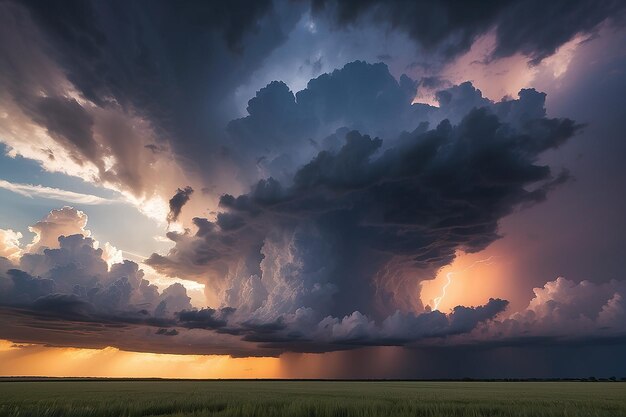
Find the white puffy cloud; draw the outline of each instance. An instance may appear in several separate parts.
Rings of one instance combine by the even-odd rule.
[[[533,288],[534,296],[525,309],[506,315],[502,314],[495,319],[487,322],[477,328],[470,334],[459,337],[464,340],[483,341],[512,342],[522,339],[547,338],[557,340],[622,337],[626,334],[626,305],[623,300],[626,295],[626,281],[611,280],[603,283],[597,283],[585,280],[577,283],[561,276],[539,288]]]
[[[115,264],[121,264],[124,260],[123,255],[123,251],[119,250],[108,242],[105,242],[103,249],[103,258],[107,263],[110,267]]]
[[[0,257],[3,257],[13,261],[18,260],[22,252],[19,240],[23,237],[21,233],[14,231],[11,229],[0,229]]]
[[[21,307],[44,311],[54,316],[65,317],[69,315],[81,320],[95,320],[108,317],[117,320],[135,322],[152,316],[172,320],[176,312],[193,308],[184,286],[179,283],[173,283],[160,291],[155,285],[144,278],[144,273],[137,263],[123,259],[121,252],[107,242],[102,249],[86,228],[88,217],[83,212],[67,206],[53,211],[30,228],[36,235],[34,241],[23,250],[19,245],[19,235],[12,231],[0,231],[2,255],[10,255],[15,265],[2,264],[0,270],[0,300],[3,305]]]
[[[626,331],[626,323],[624,319],[624,309],[623,298],[626,294],[626,281],[611,280],[605,283],[597,283],[582,280],[579,284],[559,276],[556,280],[548,282],[541,288],[534,288],[534,296],[526,310],[512,315],[510,319],[525,327],[534,334],[561,334],[571,336],[590,334],[610,334]]]
[[[91,236],[91,232],[85,229],[88,219],[87,215],[83,212],[72,207],[66,206],[59,209],[52,210],[46,217],[29,227],[29,230],[35,234],[32,243],[27,246],[26,251],[34,253],[40,251],[46,248],[58,248],[59,244],[58,240],[59,236],[68,236],[78,234],[88,237]]]

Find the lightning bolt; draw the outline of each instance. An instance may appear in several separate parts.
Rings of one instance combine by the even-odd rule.
[[[492,264],[491,260],[497,256],[490,256],[490,257],[476,261],[461,271],[455,272],[452,271],[447,273],[446,276],[447,281],[442,288],[442,292],[440,296],[435,298],[433,301],[434,302],[434,306],[433,310],[439,310],[439,306],[442,300],[445,298],[447,289],[452,282],[452,277],[457,274],[465,272],[479,264],[484,263],[487,265],[491,265]]]
[[[444,285],[442,289],[442,292],[441,296],[435,298],[434,301],[434,310],[439,310],[439,306],[444,297],[445,297],[447,288],[451,284],[452,280],[452,276],[455,272],[448,272],[446,275],[447,281]]]

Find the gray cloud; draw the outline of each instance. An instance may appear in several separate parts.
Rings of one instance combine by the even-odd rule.
[[[547,192],[568,178],[566,172],[553,176],[550,167],[538,163],[542,152],[559,147],[582,128],[570,119],[548,119],[544,108],[545,94],[529,89],[521,90],[518,98],[492,103],[468,82],[438,92],[440,107],[418,106],[419,117],[405,119],[419,124],[415,129],[385,140],[340,128],[334,138],[345,143],[320,151],[283,183],[270,177],[257,182],[246,195],[222,195],[216,221],[194,218],[196,232],[169,233],[176,245],[167,256],[153,254],[147,263],[167,275],[184,276],[204,282],[215,293],[221,294],[223,304],[236,308],[227,324],[215,319],[215,311],[205,312],[208,327],[270,348],[303,351],[325,351],[374,344],[413,344],[423,340],[470,332],[480,323],[487,324],[507,307],[507,301],[495,300],[477,308],[456,307],[450,315],[424,310],[419,299],[419,281],[433,277],[437,269],[452,262],[457,251],[478,252],[498,238],[498,221],[515,210],[544,200]],[[305,94],[318,95],[317,102],[349,102],[351,92],[332,87],[334,78],[360,71],[378,78],[386,73],[386,67],[357,63],[315,81],[330,88],[311,88],[292,96],[284,85],[273,83],[250,104],[250,116],[230,124],[293,128],[280,122],[282,115],[287,121],[326,118],[323,125],[333,120],[350,121],[340,105],[335,112],[328,105],[301,107]],[[414,109],[405,95],[399,94],[384,105],[409,116]],[[253,109],[266,99],[272,110],[262,114]],[[389,118],[380,118],[379,128],[400,119],[392,112]],[[431,130],[422,117],[441,121]],[[390,82],[391,91],[401,92],[399,83]],[[358,111],[358,115],[378,111],[375,107]],[[364,129],[376,129],[375,121]],[[279,94],[267,96],[273,88]]]
[[[193,329],[195,328],[204,329],[218,329],[226,327],[228,322],[227,320],[230,315],[234,312],[233,308],[226,307],[219,310],[220,311],[210,308],[205,308],[198,310],[184,310],[179,312],[178,315],[179,320],[182,326]]]
[[[242,165],[256,166],[257,170],[249,171],[249,177],[258,177],[258,169],[264,174],[272,176],[282,181],[289,181],[296,169],[323,149],[335,149],[341,146],[342,132],[346,129],[353,129],[387,138],[394,137],[404,130],[413,128],[421,121],[427,121],[427,114],[433,109],[421,104],[411,105],[416,91],[416,82],[403,75],[399,82],[391,75],[385,63],[371,64],[359,61],[346,64],[343,68],[310,80],[306,88],[294,94],[283,82],[272,82],[257,92],[256,96],[249,100],[246,117],[231,121],[228,125],[229,141],[228,146],[237,150]]]
[[[245,322],[236,334],[244,334],[244,340],[262,343],[261,347],[300,352],[319,352],[350,349],[366,346],[400,346],[422,340],[445,338],[470,331],[478,325],[491,319],[504,310],[508,304],[505,300],[491,299],[484,306],[472,307],[457,307],[448,315],[435,311],[416,314],[410,312],[405,314],[398,311],[384,320],[378,323],[357,311],[340,319],[328,316],[318,322],[314,320],[314,311],[300,308],[294,315],[284,316],[270,323]]]
[[[153,336],[170,336],[171,342],[156,342],[159,350],[180,353],[203,352],[208,353],[239,352],[244,356],[265,353],[271,355],[284,351],[321,351],[356,348],[365,345],[391,344],[399,345],[431,337],[443,337],[467,332],[503,311],[507,303],[501,300],[490,300],[487,305],[473,308],[458,307],[448,316],[439,312],[426,312],[418,315],[397,312],[381,323],[355,310],[341,319],[329,315],[324,317],[308,306],[292,311],[276,304],[268,307],[273,317],[261,315],[251,311],[251,305],[242,304],[240,310],[230,307],[193,309],[185,288],[177,282],[160,291],[146,279],[136,263],[127,260],[109,267],[103,259],[103,250],[96,248],[94,240],[81,234],[58,237],[58,248],[43,248],[37,252],[21,254],[17,267],[10,262],[0,264],[0,319],[6,322],[0,336],[23,341],[43,341],[52,344],[70,344],[74,346],[97,347],[103,344],[140,350],[146,347],[146,328]],[[295,300],[297,304],[320,299],[328,289],[317,287],[317,294]],[[242,288],[233,288],[231,302],[245,295],[235,292]],[[82,217],[73,219],[83,229],[87,224]],[[247,295],[250,302],[260,295],[252,292]]]
[[[11,309],[18,309],[36,316],[47,317],[54,321],[72,321],[76,322],[118,324],[122,326],[137,324],[156,325],[166,323],[170,325],[175,322],[174,313],[192,307],[184,286],[176,283],[160,292],[155,285],[144,279],[144,273],[135,262],[126,260],[109,266],[104,258],[104,252],[86,230],[87,215],[70,207],[64,207],[51,213],[31,228],[37,235],[35,242],[22,252],[15,262],[0,263],[0,306]],[[52,244],[55,235],[57,243]]]
[[[169,201],[169,208],[170,210],[167,218],[168,222],[173,222],[177,220],[180,214],[183,207],[189,200],[194,191],[189,185],[183,189],[179,188],[173,197]]]
[[[97,163],[101,158],[99,149],[97,143],[93,137],[93,119],[81,105],[74,99],[67,99],[56,97],[43,97],[33,102],[32,116],[35,121],[43,125],[52,136],[56,138],[70,148],[72,155],[78,164],[84,164],[83,158],[89,161]],[[102,169],[102,166],[97,167]]]
[[[546,150],[559,147],[581,128],[569,119],[547,119],[543,105],[546,96],[533,90],[521,90],[519,99],[492,103],[468,82],[439,92],[441,107],[429,109],[432,118],[447,116],[458,124],[454,125],[446,119],[430,130],[425,122],[409,133],[403,133],[388,142],[353,131],[346,133],[343,147],[321,151],[283,184],[270,177],[255,184],[249,193],[236,197],[225,194],[220,201],[222,209],[215,221],[199,218],[194,219],[197,231],[168,235],[177,244],[168,256],[153,255],[147,262],[161,272],[175,276],[185,276],[203,281],[239,312],[275,320],[279,313],[294,313],[299,307],[310,307],[319,315],[344,316],[357,311],[382,320],[400,306],[405,309],[420,308],[418,282],[433,277],[437,269],[451,262],[457,251],[478,252],[498,238],[498,221],[518,208],[544,200],[547,192],[566,178],[566,174],[552,175],[550,167],[538,164],[539,155]],[[311,91],[320,96],[316,101],[339,97],[339,103],[350,100],[348,91],[335,89],[330,87]],[[341,70],[348,74],[355,68],[375,75],[386,73],[385,67],[357,63]],[[412,110],[405,96],[400,94],[384,105],[403,112]],[[331,111],[328,106],[304,105],[283,94],[292,107],[323,108],[332,120],[339,111]],[[291,121],[293,112],[276,110],[266,113],[275,122],[266,125],[278,126],[281,114]],[[397,83],[391,82],[392,91],[401,92]],[[259,116],[253,110],[246,122]],[[376,112],[377,106],[359,113]],[[317,113],[297,110],[302,115]],[[336,71],[328,79],[338,76]]]
[[[500,320],[496,320],[475,330],[474,334],[467,337],[471,341],[479,340],[485,343],[497,343],[502,345],[524,343],[544,343],[548,341],[558,344],[577,343],[584,343],[590,340],[600,340],[623,339],[626,334],[626,281],[613,280],[602,283],[596,283],[586,280],[579,283],[560,277],[544,284],[542,288],[534,288],[534,296],[525,309]]]
[[[520,90],[519,99],[493,103],[469,82],[439,90],[436,94],[439,108],[420,103],[412,103],[420,83],[403,74],[398,81],[391,75],[385,63],[371,64],[359,61],[346,64],[343,68],[310,80],[306,88],[294,94],[283,82],[272,82],[257,92],[256,96],[248,102],[248,116],[230,121],[228,128],[230,141],[228,146],[235,150],[241,166],[254,167],[243,171],[248,173],[248,180],[261,176],[270,176],[286,185],[290,184],[297,170],[323,150],[336,151],[342,146],[345,135],[351,130],[385,139],[384,148],[394,145],[403,132],[411,132],[420,126],[436,125],[445,119],[456,125],[474,108],[488,107],[503,121],[517,128],[528,121],[545,117],[545,94],[529,89]],[[538,130],[544,122],[540,121],[535,123]]]
[[[417,85],[404,77],[396,88],[392,76],[372,77],[362,70],[320,77],[299,95],[296,107],[289,103],[289,92],[277,84],[264,89],[250,104],[251,116],[233,124],[224,132],[225,123],[239,113],[237,92],[276,48],[289,39],[297,23],[311,11],[307,3],[270,1],[205,4],[197,1],[180,8],[165,2],[150,2],[149,7],[128,7],[122,2],[68,2],[53,8],[44,2],[27,1],[16,4],[7,1],[6,27],[16,28],[8,35],[3,73],[7,96],[34,122],[47,130],[78,164],[95,164],[97,180],[130,191],[137,196],[150,195],[153,185],[145,170],[157,156],[148,150],[168,145],[192,167],[202,169],[222,193],[235,180],[248,185],[268,173],[282,181],[324,146],[322,141],[343,125],[374,136],[388,138],[399,132],[381,131],[397,125],[399,130],[406,129],[405,112],[398,112],[399,95],[411,100]],[[544,4],[537,2],[450,3],[446,2],[312,2],[315,19],[334,20],[345,26],[371,15],[375,21],[386,22],[424,45],[451,57],[467,49],[477,36],[495,27],[498,35],[497,57],[521,51],[536,61],[548,55],[578,32],[589,32],[608,16],[617,17],[622,2],[552,2],[547,13],[533,13]],[[362,96],[350,103],[333,100],[323,89],[362,91]],[[271,128],[263,121],[270,111],[289,112],[305,107]],[[67,82],[44,83],[41,71],[67,77]],[[123,118],[139,119],[152,131],[135,131],[137,119],[120,123]],[[24,49],[8,53],[9,45],[29,41]],[[265,157],[259,170],[251,162]],[[398,124],[381,122],[393,118]],[[249,140],[258,128],[258,138]],[[71,85],[73,92],[61,91]],[[114,159],[115,167],[107,166]]]
[[[145,118],[155,130],[155,141],[171,144],[178,154],[198,163],[211,159],[212,164],[200,164],[212,169],[227,163],[215,154],[220,149],[223,124],[237,112],[232,101],[232,93],[270,52],[286,38],[304,7],[294,3],[275,5],[270,1],[214,3],[192,2],[181,8],[164,1],[152,2],[144,7],[130,7],[124,2],[69,2],[54,8],[44,2],[27,1],[20,3],[19,8],[24,8],[35,23],[41,43],[47,46],[51,59],[67,73],[69,80],[80,94],[100,108],[109,108],[119,105],[124,111]],[[57,96],[50,96],[34,104],[25,103],[34,119],[59,135],[59,140],[80,148],[80,159],[97,160],[94,153],[104,151],[94,146],[89,134],[89,120],[82,106]],[[120,145],[111,149],[119,162],[118,171],[133,173],[133,161],[128,159],[127,152],[117,152]],[[142,184],[131,183],[136,192]],[[25,95],[18,89],[16,95]],[[72,120],[72,126],[63,121]],[[132,177],[123,180],[138,180]]]
[[[595,1],[589,0],[572,2],[567,0],[553,1],[548,4],[540,1],[466,1],[462,2],[446,1],[380,1],[372,0],[360,1],[344,0],[336,1],[316,0],[311,3],[319,14],[329,13],[340,26],[358,25],[367,19],[405,32],[421,46],[448,59],[467,51],[479,36],[495,29],[496,45],[492,58],[506,57],[518,53],[524,54],[535,64],[554,53],[559,47],[580,33],[589,33],[608,18],[618,21],[623,17],[624,3],[618,0]]]
[[[386,316],[377,316],[376,311],[353,311],[344,315],[328,314],[334,296],[342,297],[340,283],[323,285],[311,279],[324,276],[317,271],[309,271],[312,254],[320,254],[300,243],[281,255],[293,259],[290,264],[277,257],[282,248],[266,242],[263,249],[272,263],[280,267],[279,272],[261,261],[262,282],[255,276],[232,283],[228,299],[239,307],[192,309],[185,288],[175,283],[161,292],[147,281],[136,263],[128,261],[107,267],[100,249],[94,249],[93,239],[80,235],[59,237],[59,247],[21,256],[19,270],[10,262],[0,262],[0,320],[3,324],[0,336],[20,341],[89,347],[115,346],[132,350],[171,353],[229,353],[237,356],[276,355],[282,352],[323,352],[361,348],[367,346],[406,346],[416,349],[427,349],[432,346],[465,349],[480,345],[484,349],[523,345],[552,346],[576,343],[599,345],[623,339],[626,289],[623,281],[612,281],[602,284],[587,282],[576,283],[560,278],[538,289],[526,310],[505,316],[508,301],[491,298],[485,305],[472,307],[457,306],[448,314],[427,309],[421,312],[395,310]]]
[[[155,332],[155,334],[167,336],[175,336],[179,334],[179,332],[175,329],[171,329],[161,328]]]

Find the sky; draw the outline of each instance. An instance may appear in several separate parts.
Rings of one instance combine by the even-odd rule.
[[[194,2],[1,0],[0,11],[0,375],[214,378],[547,378],[626,376],[626,215],[626,49],[625,3],[621,1],[355,1],[347,0]]]

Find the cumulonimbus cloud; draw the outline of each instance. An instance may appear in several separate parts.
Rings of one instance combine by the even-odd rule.
[[[449,316],[437,311],[418,314],[406,314],[398,312],[380,324],[358,311],[341,318],[327,316],[320,320],[312,308],[302,307],[291,313],[282,314],[271,320],[237,314],[237,308],[231,307],[193,309],[184,287],[177,282],[162,291],[145,279],[143,272],[136,263],[127,260],[108,266],[102,249],[98,248],[93,238],[86,236],[86,214],[67,207],[56,211],[33,227],[44,237],[37,247],[32,246],[20,256],[16,263],[0,262],[0,321],[4,323],[0,336],[14,339],[63,344],[70,340],[72,345],[90,347],[93,341],[92,335],[109,345],[144,350],[145,334],[141,329],[152,328],[150,334],[164,351],[220,353],[225,343],[234,352],[245,354],[266,351],[270,354],[287,350],[302,351],[319,351],[354,348],[365,345],[402,344],[430,337],[441,337],[469,332],[478,324],[503,311],[508,302],[501,300],[490,300],[484,307],[457,307]],[[80,231],[67,236],[59,235],[55,245],[45,246],[55,231],[59,233]],[[53,329],[70,326],[77,330],[57,335]],[[43,330],[29,333],[31,327]],[[159,336],[171,336],[167,342]],[[109,327],[104,333],[98,326]]]
[[[237,307],[237,313],[262,317],[264,321],[279,319],[280,313],[294,313],[299,307],[312,308],[320,319],[326,315],[341,317],[357,312],[382,320],[399,308],[405,311],[422,310],[418,282],[433,277],[437,269],[451,262],[457,251],[478,252],[498,238],[498,221],[520,206],[541,202],[549,190],[566,180],[567,172],[553,174],[550,167],[537,163],[542,152],[561,146],[582,127],[571,120],[546,118],[544,94],[531,89],[521,90],[518,98],[492,103],[468,82],[438,92],[439,107],[411,103],[401,84],[390,76],[385,66],[357,62],[314,80],[295,96],[278,83],[271,83],[250,102],[248,117],[233,121],[230,126],[234,139],[254,145],[255,138],[275,151],[274,168],[281,166],[282,181],[270,176],[255,183],[250,192],[239,196],[222,195],[216,219],[194,218],[195,231],[167,234],[177,244],[167,256],[154,254],[146,262],[164,274],[200,280],[228,306]],[[307,127],[296,121],[308,120],[312,126],[326,126],[334,122],[390,135],[385,140],[342,127],[320,144],[317,153],[289,174],[290,168],[281,161],[280,152],[289,152],[294,143],[272,142],[267,138],[303,137],[303,132],[320,135],[319,128]],[[345,81],[369,86],[363,89],[338,88]],[[413,126],[408,131],[392,133],[392,126]],[[358,112],[346,104],[357,102]],[[387,117],[373,117],[384,110]],[[438,123],[432,129],[428,119]]]

